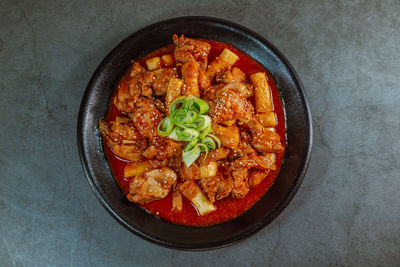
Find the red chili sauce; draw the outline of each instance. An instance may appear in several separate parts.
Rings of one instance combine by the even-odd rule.
[[[206,226],[221,223],[239,216],[251,207],[267,192],[274,182],[276,178],[283,160],[283,153],[276,153],[276,163],[277,169],[269,173],[268,177],[256,186],[251,188],[247,195],[242,199],[237,199],[229,196],[214,203],[217,209],[215,211],[203,216],[199,216],[195,207],[188,199],[182,196],[183,204],[182,211],[172,211],[172,190],[165,198],[145,204],[138,204],[152,214],[158,217],[177,224],[195,226]],[[258,72],[266,72],[269,85],[271,89],[271,95],[277,119],[277,125],[275,129],[280,136],[282,145],[286,147],[284,112],[280,96],[272,77],[266,69],[245,53],[228,44],[210,40],[201,40],[208,42],[211,46],[211,50],[208,56],[208,62],[210,62],[222,52],[226,47],[240,57],[233,66],[239,68],[246,74],[247,78],[252,74]],[[104,144],[105,152],[111,169],[115,179],[124,193],[128,192],[130,178],[124,177],[124,167],[129,161],[121,159],[114,154],[108,145]],[[167,54],[172,54],[174,49],[173,44],[153,52],[145,57],[139,60],[142,66],[146,66],[145,61],[150,58]],[[117,90],[116,88],[109,104],[109,112],[105,119],[108,122],[113,121],[116,116],[127,115],[118,110],[113,103],[113,99],[116,94]],[[130,69],[120,81],[117,87],[128,85]]]

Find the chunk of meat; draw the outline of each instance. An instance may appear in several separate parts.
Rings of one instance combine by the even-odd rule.
[[[145,71],[147,70],[138,63],[140,62],[134,62],[130,73],[130,77],[133,77],[139,74],[147,72]]]
[[[247,124],[251,132],[253,139],[252,144],[254,148],[258,151],[262,153],[267,152],[283,152],[284,148],[281,143],[279,135],[275,131],[271,131],[264,128],[261,124],[257,119],[258,118],[253,117]]]
[[[230,89],[226,89],[222,88],[215,93],[215,99],[208,102],[210,106],[210,115],[215,123],[217,123],[225,121],[229,121],[237,119],[246,120],[251,117],[254,112],[254,110],[250,102],[248,101],[235,91]]]
[[[181,178],[188,180],[192,180],[199,179],[200,177],[200,170],[198,165],[195,161],[190,167],[187,167],[186,164],[183,163],[180,168],[180,174]]]
[[[251,84],[245,84],[238,82],[231,82],[227,84],[222,88],[226,90],[229,89],[234,91],[241,96],[247,98],[252,96],[253,94],[253,88]]]
[[[233,188],[233,184],[232,177],[229,175],[225,176],[221,173],[220,172],[216,175],[218,176],[198,180],[199,184],[202,189],[207,195],[209,199],[211,202],[215,202],[217,200],[223,199],[229,195]]]
[[[166,167],[162,167],[164,168],[147,171],[142,174],[136,176],[130,181],[129,192],[127,195],[128,200],[133,202],[142,203],[148,203],[166,197],[170,191],[172,186],[177,180],[177,176],[175,172],[171,169]]]
[[[198,77],[199,88],[202,92],[206,91],[211,85],[211,82],[209,78],[204,70],[199,69],[199,79]]]
[[[201,162],[201,164],[202,166],[207,165],[211,162],[215,162],[222,159],[227,158],[230,152],[229,148],[225,147],[222,147],[214,150],[212,150],[211,149],[206,158],[204,153],[201,154],[199,162]]]
[[[247,194],[249,192],[248,177],[248,169],[246,168],[238,168],[240,169],[235,169],[231,174],[233,179],[233,183],[232,196],[236,198],[244,198]]]
[[[151,86],[155,76],[155,72],[144,72],[134,76],[129,80],[129,91],[132,98],[136,99],[141,95],[148,97],[151,97],[152,93]]]
[[[135,103],[141,93],[141,88],[132,86],[132,78],[136,77],[145,73],[145,69],[137,62],[135,62],[132,67],[130,74],[131,79],[123,81],[118,87],[117,94],[113,100],[118,109],[124,112],[130,112],[134,109]],[[137,83],[137,78],[135,80]]]
[[[179,38],[175,33],[173,36],[173,41],[176,46],[174,50],[174,54],[176,62],[184,63],[192,61],[198,62],[200,69],[205,70],[207,66],[207,58],[209,53],[211,49],[211,45],[206,42],[198,40],[185,37],[182,34]]]
[[[159,96],[164,95],[167,91],[169,82],[172,77],[176,77],[177,75],[176,71],[175,71],[171,68],[163,68],[154,71],[154,76],[152,84],[152,91],[154,95]]]
[[[250,171],[248,183],[250,187],[253,187],[257,185],[263,180],[267,177],[270,171],[268,170],[254,170]]]
[[[198,97],[200,97],[198,80],[199,76],[199,71],[198,66],[195,62],[191,61],[186,63],[182,66],[182,76],[184,83],[182,91],[183,94],[188,96],[190,95]]]
[[[247,155],[251,154],[256,153],[256,152],[252,146],[248,143],[246,142],[240,141],[238,146],[230,151],[229,158],[230,160],[234,160],[244,156]]]
[[[143,151],[147,148],[147,141],[145,137],[139,133],[134,124],[130,118],[122,117],[118,116],[115,120],[109,123],[99,118],[99,127],[105,141],[110,147],[115,155],[122,158],[133,161],[141,160]]]
[[[135,108],[136,103],[140,97],[140,96],[144,96],[148,98],[151,98],[153,94],[157,96],[165,94],[167,90],[169,79],[177,75],[176,69],[169,68],[165,68],[153,71],[145,71],[143,67],[139,65],[139,63],[135,62],[132,68],[129,81],[126,83],[122,83],[119,87],[117,95],[114,99],[114,103],[120,111],[128,113],[132,112]]]
[[[273,153],[269,153],[265,155],[259,155],[256,153],[252,153],[250,154],[246,154],[235,160],[231,162],[231,169],[234,170],[238,168],[244,168],[248,169],[254,167],[266,169],[276,170],[275,159],[275,154]]]
[[[229,69],[222,73],[224,74],[220,75],[216,75],[218,76],[216,78],[217,82],[222,82],[227,84],[233,82],[237,82],[242,83],[246,81],[246,76],[239,68],[235,67],[231,68],[233,69]]]
[[[151,143],[149,147],[144,151],[143,156],[147,158],[147,159],[158,158],[156,159],[160,162],[165,162],[160,164],[166,166],[167,165],[169,160],[174,158],[175,157],[181,157],[181,149],[182,145],[179,143],[169,138],[165,137],[155,136],[151,141]]]
[[[130,114],[134,122],[136,127],[141,134],[146,137],[152,139],[156,136],[158,136],[157,129],[158,124],[159,124],[162,119],[162,116],[160,112],[153,106],[149,105],[145,105],[142,107],[137,108],[134,112]]]
[[[214,131],[216,136],[220,139],[222,145],[229,148],[234,148],[238,146],[240,137],[239,131],[238,127],[234,126],[227,127],[223,127],[217,124],[213,124],[212,127]]]

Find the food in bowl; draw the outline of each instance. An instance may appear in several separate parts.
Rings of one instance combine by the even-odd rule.
[[[110,167],[119,186],[129,201],[136,203],[154,215],[171,222],[183,225],[206,226],[224,222],[240,215],[256,203],[268,190],[275,180],[282,162],[285,145],[285,121],[281,100],[272,78],[267,70],[249,56],[228,44],[211,40],[197,39],[173,35],[173,44],[160,49],[133,63],[116,88],[109,104],[109,111],[104,119],[99,119],[99,127],[103,137],[103,145]]]

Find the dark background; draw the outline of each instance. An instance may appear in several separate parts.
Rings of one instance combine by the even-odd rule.
[[[0,1],[0,266],[118,266],[146,265],[169,266],[259,265],[288,266],[318,266],[322,265],[367,266],[374,265],[395,266],[400,264],[400,100],[400,0],[366,1],[358,0],[344,1],[111,1]],[[309,169],[301,188],[286,210],[273,222],[260,232],[237,245],[209,252],[182,252],[156,246],[136,237],[121,226],[103,209],[91,191],[80,164],[76,142],[76,121],[80,102],[87,84],[95,69],[108,52],[125,37],[147,25],[165,19],[185,15],[201,15],[218,17],[238,23],[262,35],[280,49],[297,71],[310,101],[314,126],[314,146]]]

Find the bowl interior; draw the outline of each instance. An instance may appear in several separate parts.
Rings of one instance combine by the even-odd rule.
[[[227,246],[247,237],[262,228],[279,215],[293,197],[301,183],[307,167],[312,143],[312,131],[310,111],[299,80],[293,69],[281,53],[267,41],[258,35],[238,25],[217,19],[201,17],[183,17],[160,22],[147,27],[131,35],[110,52],[97,69],[88,85],[82,102],[78,120],[78,143],[82,164],[91,187],[101,203],[116,220],[134,233],[145,239],[161,245],[179,249],[200,250]],[[228,43],[245,52],[263,65],[272,75],[280,92],[286,113],[287,135],[287,146],[282,166],[275,183],[264,197],[243,215],[224,223],[208,227],[191,227],[176,225],[157,218],[136,205],[129,203],[125,200],[113,178],[103,151],[101,139],[98,129],[98,118],[104,116],[108,109],[108,103],[114,89],[120,79],[134,61],[161,47],[171,43],[173,33],[184,34],[189,37],[210,39]]]

